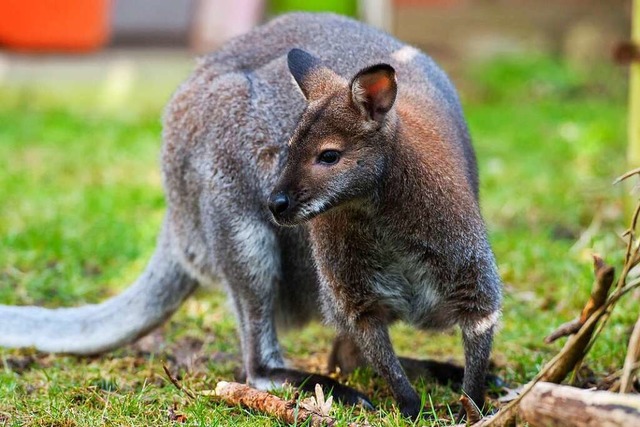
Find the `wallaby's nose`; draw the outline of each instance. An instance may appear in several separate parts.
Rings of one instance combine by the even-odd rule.
[[[289,208],[290,204],[289,198],[286,193],[282,192],[270,195],[268,205],[270,210],[275,217],[283,213]]]

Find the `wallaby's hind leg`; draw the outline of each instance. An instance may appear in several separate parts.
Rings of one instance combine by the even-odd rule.
[[[275,300],[281,276],[279,253],[275,232],[269,224],[254,221],[245,223],[235,231],[233,247],[228,250],[222,270],[227,286],[232,298],[237,317],[243,356],[244,374],[248,383],[259,389],[272,389],[287,383],[307,391],[313,391],[316,384],[320,384],[327,393],[331,392],[336,400],[349,404],[362,404],[366,407],[373,408],[366,396],[327,377],[286,368],[277,337],[275,322]]]
[[[258,386],[263,372],[268,369],[285,367],[277,337],[274,314],[274,304],[280,273],[280,263],[275,232],[269,225],[257,219],[243,221],[228,222],[232,226],[226,231],[230,237],[224,250],[225,256],[220,270],[232,300],[238,323],[238,331],[240,336],[244,373],[248,382]]]
[[[457,391],[462,389],[464,376],[464,367],[448,362],[444,362],[432,360],[426,360],[403,357],[399,357],[401,363],[408,377],[412,380],[423,378],[432,379],[441,384],[449,384],[453,389]],[[496,375],[487,372],[485,379],[484,386],[500,386],[504,385],[504,381]]]

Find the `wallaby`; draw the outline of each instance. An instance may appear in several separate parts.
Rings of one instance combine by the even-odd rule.
[[[326,385],[342,402],[370,404],[366,396],[329,378],[286,368],[275,327],[299,326],[322,314],[339,330],[330,362],[347,370],[364,360],[388,382],[403,414],[416,417],[421,403],[391,346],[387,324],[400,319],[421,328],[462,327],[466,365],[461,387],[480,408],[484,403],[485,376],[501,301],[501,286],[479,208],[476,162],[457,95],[447,77],[428,56],[386,34],[350,19],[327,14],[295,14],[285,15],[234,40],[202,60],[190,78],[176,92],[165,111],[162,161],[168,209],[155,254],[137,283],[122,294],[98,305],[56,309],[0,306],[0,346],[33,347],[43,351],[88,354],[103,352],[136,339],[168,318],[199,284],[208,285],[219,279],[227,289],[237,316],[246,380],[255,387],[268,388],[286,381],[298,386]],[[423,366],[440,380],[460,379],[462,369],[427,361]]]

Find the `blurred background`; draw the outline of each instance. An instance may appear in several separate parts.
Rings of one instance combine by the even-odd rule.
[[[0,84],[16,86],[35,83],[53,92],[65,90],[65,84],[88,84],[104,104],[119,105],[128,100],[133,87],[142,83],[154,87],[153,96],[163,99],[191,69],[193,54],[202,54],[214,49],[229,38],[242,33],[278,14],[294,10],[331,11],[359,18],[425,50],[452,74],[469,62],[486,61],[496,57],[549,55],[566,61],[576,68],[589,68],[598,63],[609,63],[616,43],[627,38],[630,30],[631,0],[563,0],[543,2],[528,0],[234,0],[1,0],[0,9]]]

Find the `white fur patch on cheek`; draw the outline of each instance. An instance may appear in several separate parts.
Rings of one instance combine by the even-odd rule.
[[[392,53],[392,58],[397,61],[401,63],[407,63],[411,61],[419,52],[417,49],[411,46],[405,46],[399,49]]]
[[[484,334],[497,324],[500,317],[500,310],[492,313],[486,317],[476,322],[470,329],[473,334],[480,335]]]
[[[318,199],[313,201],[307,205],[301,210],[299,215],[302,217],[305,217],[322,212],[329,203],[329,201],[324,199]]]

